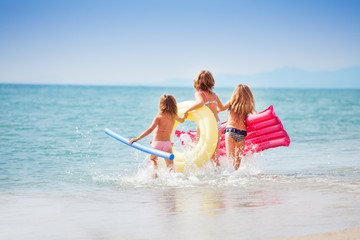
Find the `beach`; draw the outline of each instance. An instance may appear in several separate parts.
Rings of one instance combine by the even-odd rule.
[[[280,240],[356,240],[360,239],[360,225],[359,227],[341,230],[341,231],[316,234],[303,236],[286,238],[277,239]]]

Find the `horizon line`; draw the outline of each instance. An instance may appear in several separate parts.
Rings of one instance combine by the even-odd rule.
[[[193,86],[177,86],[155,85],[132,85],[118,84],[120,85],[112,84],[107,85],[105,84],[82,84],[76,83],[72,84],[66,83],[5,83],[7,82],[1,83],[0,81],[0,86],[2,85],[25,86],[42,86],[57,87],[55,86],[62,87],[104,87],[102,88],[111,87],[119,87],[138,88],[189,88],[193,89]],[[264,87],[258,86],[256,87],[250,87],[253,89],[272,89],[287,90],[285,89],[292,90],[360,90],[360,87],[304,87],[300,88],[294,87]],[[232,89],[235,87],[226,86],[224,86],[219,87],[214,87],[214,89]]]

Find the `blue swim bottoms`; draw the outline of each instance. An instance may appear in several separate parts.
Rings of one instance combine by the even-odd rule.
[[[237,142],[242,142],[240,141],[244,140],[247,135],[247,132],[243,130],[241,130],[231,127],[226,127],[224,131],[224,134],[227,133]]]

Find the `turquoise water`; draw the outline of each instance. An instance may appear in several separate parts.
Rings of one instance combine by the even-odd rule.
[[[158,110],[159,98],[164,93],[174,95],[178,102],[194,99],[193,88],[100,87],[68,86],[0,85],[0,214],[0,239],[169,239],[220,239],[269,239],[337,230],[360,225],[360,90],[317,90],[253,89],[256,102],[256,110],[260,111],[272,105],[292,140],[290,147],[271,149],[246,159],[239,171],[234,172],[225,159],[221,159],[222,167],[216,171],[209,165],[194,173],[187,174],[162,172],[157,180],[151,178],[148,155],[126,146],[106,135],[103,130],[108,127],[128,137],[135,137],[148,127]],[[231,96],[233,89],[214,89],[223,103]],[[177,128],[184,130],[195,126],[187,122]],[[148,146],[152,137],[147,137],[141,142]],[[220,120],[226,121],[226,115],[222,112]]]

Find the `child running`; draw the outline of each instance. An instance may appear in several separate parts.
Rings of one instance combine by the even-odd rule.
[[[151,146],[156,149],[167,152],[172,153],[171,138],[171,134],[174,127],[175,121],[182,123],[184,122],[187,115],[185,114],[181,119],[177,114],[178,112],[176,100],[173,96],[164,94],[160,99],[160,109],[158,115],[154,119],[152,123],[149,128],[136,138],[129,139],[129,144],[142,139],[147,136],[156,128]],[[169,170],[169,171],[173,171],[173,161],[165,158],[166,166]],[[150,159],[156,171],[157,169],[157,156],[151,154]],[[157,177],[157,174],[154,174],[154,177]]]
[[[216,119],[218,127],[219,132],[218,134],[218,138],[221,136],[221,125],[220,120],[218,116],[218,108],[223,109],[224,107],[220,100],[217,96],[212,90],[215,84],[215,81],[210,71],[201,70],[194,80],[194,87],[196,90],[195,95],[196,103],[184,112],[187,114],[191,111],[201,107],[205,105],[212,111]],[[220,140],[218,139],[216,149],[211,159],[213,163],[216,167],[220,165],[218,158],[218,152]],[[198,128],[197,133],[199,137],[199,130]]]
[[[226,147],[227,157],[233,161],[233,165],[236,171],[240,167],[242,154],[245,144],[245,137],[247,136],[247,132],[246,119],[248,115],[252,113],[256,113],[255,108],[255,103],[253,95],[250,89],[247,85],[240,84],[236,87],[230,100],[225,104],[224,109],[219,109],[222,111],[228,109],[228,117],[226,129],[224,130],[225,134],[225,141]]]

